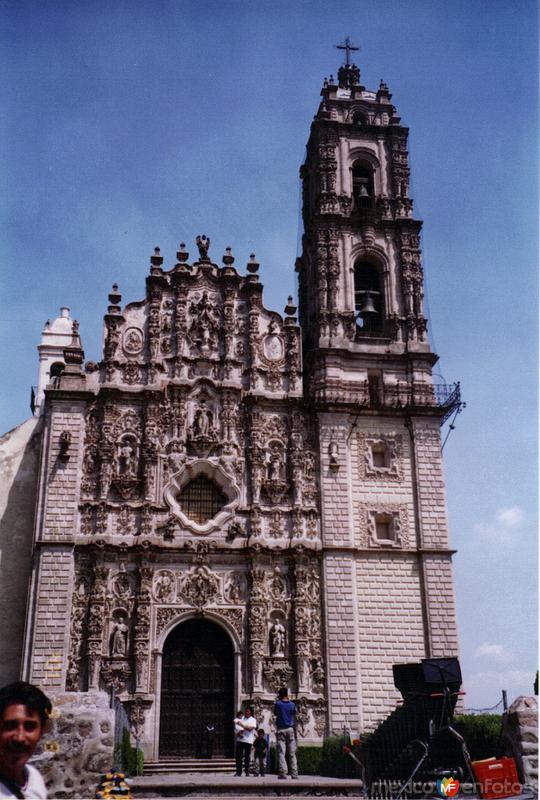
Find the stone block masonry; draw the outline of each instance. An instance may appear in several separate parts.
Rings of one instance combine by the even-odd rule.
[[[360,662],[358,648],[358,626],[357,607],[355,599],[357,595],[356,574],[354,557],[348,554],[341,555],[326,553],[323,562],[323,580],[325,599],[325,615],[326,647],[328,670],[328,698],[330,725],[332,730],[339,732],[344,726],[355,732],[362,728],[360,686],[362,667]]]
[[[40,506],[42,517],[42,524],[38,538],[49,541],[62,541],[71,540],[76,532],[78,502],[83,453],[84,425],[84,403],[55,401],[52,406],[50,420],[48,426],[46,447],[43,454],[43,472],[44,478],[41,488]],[[60,436],[65,431],[69,432],[71,438],[66,459],[60,458]]]
[[[31,650],[31,663],[28,680],[46,688],[64,689],[65,683],[69,637],[71,601],[73,581],[73,559],[72,548],[68,546],[41,548],[33,577],[32,594],[36,597],[32,606],[34,613],[30,619],[27,634]]]
[[[400,696],[394,685],[392,667],[396,663],[416,662],[426,656],[425,648],[422,598],[418,562],[414,555],[408,558],[396,557],[385,553],[375,557],[359,558],[356,563],[359,650],[361,669],[361,686],[364,709],[363,727],[366,731],[376,726],[395,705]]]

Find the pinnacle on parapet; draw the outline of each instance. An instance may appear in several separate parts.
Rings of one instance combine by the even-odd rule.
[[[108,314],[119,314],[121,310],[120,304],[122,297],[117,283],[112,284],[112,289],[108,296],[109,303],[108,308]]]
[[[154,254],[150,257],[151,266],[156,267],[160,267],[163,263],[163,258],[160,253],[160,249],[157,245],[154,249]]]
[[[255,254],[251,253],[246,267],[248,272],[253,275],[257,273],[260,265],[256,258]]]
[[[296,312],[297,308],[298,307],[294,304],[293,297],[289,295],[287,303],[284,309],[284,313],[288,316],[294,316]]]
[[[225,253],[222,258],[222,263],[226,266],[232,266],[235,260],[234,256],[232,255],[232,251],[231,247],[226,247],[225,252]]]
[[[185,263],[189,257],[189,252],[186,250],[186,246],[184,242],[180,242],[179,249],[176,254],[177,261],[181,263]]]

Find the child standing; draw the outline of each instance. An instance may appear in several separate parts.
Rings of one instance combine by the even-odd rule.
[[[257,736],[254,743],[254,753],[256,765],[258,769],[258,776],[264,776],[265,774],[267,747],[267,743],[264,730],[262,729],[258,729]]]

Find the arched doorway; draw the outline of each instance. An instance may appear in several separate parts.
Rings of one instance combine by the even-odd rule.
[[[159,757],[199,757],[205,754],[205,725],[214,725],[214,754],[229,757],[233,755],[234,681],[234,654],[231,639],[219,625],[206,619],[190,619],[176,627],[167,638],[163,649]]]

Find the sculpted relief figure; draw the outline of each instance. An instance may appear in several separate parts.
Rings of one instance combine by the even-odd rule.
[[[162,602],[170,602],[174,597],[174,579],[172,575],[165,572],[156,574],[154,582],[154,595],[156,599]]]

